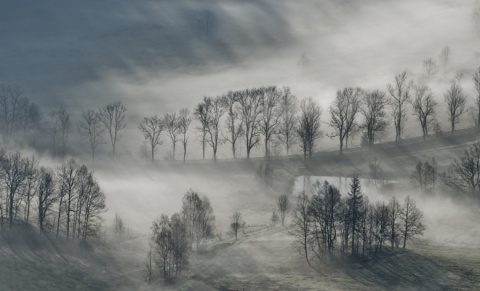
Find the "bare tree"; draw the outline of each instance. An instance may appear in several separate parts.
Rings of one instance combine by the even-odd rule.
[[[226,126],[228,134],[223,136],[225,140],[232,144],[232,150],[233,158],[236,159],[236,145],[239,138],[244,134],[244,130],[240,115],[239,102],[238,104],[239,93],[230,91],[226,94],[225,99],[226,99],[227,115]]]
[[[278,215],[277,210],[278,209],[274,208],[272,210],[271,220],[273,227],[274,229],[275,227],[277,222],[280,220]]]
[[[144,117],[144,118],[138,127],[143,135],[145,140],[149,143],[151,150],[151,155],[152,163],[154,160],[154,154],[156,150],[157,145],[161,145],[160,135],[164,129],[164,124],[162,119],[156,115],[151,117]]]
[[[296,242],[299,246],[300,251],[304,254],[307,262],[310,267],[310,262],[308,252],[310,241],[309,243],[310,238],[311,226],[309,222],[310,218],[310,213],[309,208],[310,200],[308,196],[303,192],[299,194],[297,200],[297,204],[293,212],[292,228],[291,230],[296,239]]]
[[[186,108],[180,110],[179,116],[178,118],[179,132],[182,136],[182,141],[184,153],[183,156],[184,163],[186,159],[187,149],[188,138],[187,135],[188,130],[192,121],[192,117],[190,113],[190,110]]]
[[[199,121],[200,125],[201,126],[196,128],[200,133],[201,137],[202,149],[202,156],[204,160],[205,158],[205,151],[207,140],[207,132],[209,120],[209,115],[210,109],[209,107],[211,103],[209,102],[204,102],[210,97],[204,97],[204,101],[200,103],[195,107],[194,114],[195,118]]]
[[[101,214],[105,211],[106,207],[106,202],[105,204],[106,197],[104,193],[101,189],[98,183],[94,180],[93,176],[90,172],[87,176],[88,178],[87,182],[89,186],[88,186],[87,190],[84,195],[83,209],[83,217],[80,223],[81,223],[79,231],[83,239],[86,240],[88,236],[97,236],[102,227],[102,219]]]
[[[155,257],[156,264],[160,268],[163,279],[167,281],[180,274],[184,267],[188,261],[188,243],[186,239],[185,225],[179,214],[175,213],[170,218],[166,215],[162,215],[159,219],[155,220],[152,226],[152,241],[154,245]],[[149,254],[149,261],[146,268],[150,270],[149,281],[151,276],[151,266],[152,254]]]
[[[25,97],[20,100],[19,117],[19,123],[23,131],[24,138],[25,136],[26,138],[28,130],[35,129],[33,128],[38,128],[41,116],[40,114],[40,110],[37,104],[29,101],[28,97]]]
[[[56,156],[57,139],[59,134],[60,128],[59,120],[58,120],[57,116],[56,111],[49,112],[50,124],[49,132],[52,138],[53,152],[53,156]]]
[[[270,158],[270,142],[272,137],[277,129],[282,112],[281,101],[282,91],[275,87],[265,87],[259,89],[262,96],[262,113],[260,116],[260,131],[264,137],[265,157]]]
[[[307,156],[307,152],[311,158],[316,140],[321,136],[320,127],[320,119],[322,111],[320,106],[311,98],[302,100],[300,105],[301,115],[299,119],[299,124],[297,130],[297,134],[301,142],[301,146],[303,150],[304,154],[304,160]]]
[[[363,115],[365,120],[361,128],[364,128],[366,131],[366,136],[370,148],[375,142],[376,134],[385,130],[387,123],[384,119],[386,115],[385,111],[388,101],[384,93],[378,90],[373,90],[375,91],[366,92],[364,101],[363,105],[360,110]]]
[[[283,227],[285,224],[285,219],[290,210],[291,206],[289,200],[289,198],[287,194],[283,194],[279,196],[277,201],[277,205],[280,215],[280,219]]]
[[[392,250],[396,244],[397,246],[399,242],[399,221],[401,213],[401,207],[399,203],[394,196],[391,201],[390,201],[388,205],[389,221],[388,225],[390,229],[389,230],[389,237]]]
[[[198,251],[200,243],[212,237],[213,235],[215,219],[211,205],[207,197],[200,198],[197,192],[190,190],[184,196],[182,200],[182,214],[185,225],[186,231],[191,248],[196,245]]]
[[[100,109],[100,119],[104,126],[110,138],[111,143],[112,147],[112,156],[115,157],[116,148],[117,142],[121,136],[120,131],[126,127],[125,117],[125,113],[127,110],[121,101],[111,103]]]
[[[243,223],[242,216],[240,212],[234,212],[230,218],[231,222],[230,226],[235,236],[235,240],[239,239],[238,238],[238,232],[241,227]]]
[[[34,197],[34,193],[39,177],[38,166],[38,162],[33,155],[31,158],[25,159],[25,182],[23,183],[22,194],[24,198],[26,206],[25,207],[25,220],[28,225],[29,222],[30,212],[31,206],[31,202]]]
[[[437,69],[437,64],[431,57],[424,60],[423,61],[423,65],[427,79],[429,79],[435,74]]]
[[[289,152],[293,145],[297,142],[295,132],[297,121],[298,101],[296,97],[291,92],[289,87],[283,88],[283,93],[280,100],[281,112],[278,129],[278,137],[284,145],[286,150],[286,154],[289,155]]]
[[[153,265],[154,253],[154,249],[153,245],[154,243],[152,239],[153,238],[149,239],[148,249],[147,256],[145,260],[145,266],[147,270],[147,284],[150,284],[152,279]]]
[[[22,126],[22,107],[27,97],[23,97],[23,92],[19,86],[8,86],[4,85],[0,87],[0,114],[4,131],[5,138],[12,136],[15,130],[18,126]]]
[[[449,46],[445,46],[441,51],[439,58],[440,60],[440,64],[441,64],[444,72],[449,62],[450,58],[450,54],[451,54]]]
[[[54,176],[53,172],[49,169],[42,167],[40,170],[38,188],[37,192],[38,202],[38,222],[40,231],[44,232],[47,226],[47,222],[48,218],[51,213],[51,209],[53,205],[57,200],[57,196],[55,190],[55,183]]]
[[[425,85],[422,85],[414,87],[415,95],[414,99],[412,103],[414,113],[418,118],[420,122],[421,128],[422,126],[423,137],[424,141],[428,134],[428,130],[431,125],[434,121],[435,107],[437,103],[433,98],[432,92],[431,92],[430,88]]]
[[[330,135],[330,137],[339,137],[340,145],[340,154],[342,154],[344,146],[348,144],[348,137],[355,129],[357,125],[356,121],[356,117],[360,110],[360,98],[364,92],[359,88],[350,88],[352,87],[337,91],[336,99],[330,107],[331,120],[329,124],[334,128],[335,132]]]
[[[451,81],[451,86],[447,91],[445,95],[445,99],[447,106],[448,119],[451,125],[451,134],[455,129],[455,125],[460,122],[460,118],[463,113],[465,113],[466,100],[466,96],[463,94],[462,89],[459,82],[460,82],[461,77],[457,77]]]
[[[401,139],[401,135],[403,128],[403,122],[406,118],[406,105],[410,99],[410,90],[414,83],[407,81],[407,72],[405,71],[395,76],[395,85],[388,84],[388,90],[390,94],[391,98],[391,102],[393,110],[393,115],[396,134],[395,141],[397,145],[399,140]]]
[[[470,149],[464,151],[464,155],[458,159],[455,159],[448,168],[447,171],[444,172],[439,176],[444,184],[451,189],[462,194],[471,196],[475,198],[480,197],[480,143],[476,143],[469,148]]]
[[[477,121],[477,131],[479,131],[480,133],[480,66],[475,72],[473,76],[474,86],[476,95],[476,99],[475,102],[477,105],[478,114]]]
[[[238,102],[240,106],[241,117],[244,128],[246,143],[247,158],[250,158],[250,154],[253,147],[257,145],[260,141],[260,126],[261,116],[263,108],[262,106],[263,102],[263,94],[261,94],[261,89],[252,89],[250,90],[246,90],[239,92],[238,98]]]
[[[325,181],[323,184],[318,181],[313,185],[314,191],[314,195],[312,196],[309,210],[313,229],[312,234],[316,247],[317,256],[326,250],[329,254],[333,253],[337,236],[337,231],[340,221],[341,213],[343,210],[343,205],[341,199],[339,190],[334,186]]]
[[[164,116],[163,120],[165,128],[166,131],[172,143],[172,159],[175,160],[175,154],[176,144],[178,141],[178,135],[180,132],[180,128],[178,119],[176,114],[175,112],[173,113],[166,113]]]
[[[425,228],[423,224],[423,214],[416,206],[415,202],[408,196],[407,196],[402,207],[400,212],[401,230],[403,238],[403,248],[406,248],[406,244],[407,240],[417,235],[422,235]]]
[[[0,154],[0,180],[4,183],[6,194],[8,209],[9,225],[12,229],[15,213],[14,212],[14,204],[17,194],[24,182],[26,178],[26,160],[22,158],[19,152],[12,154],[6,154],[3,150]]]
[[[56,120],[56,124],[58,125],[58,132],[60,135],[60,139],[62,147],[62,156],[65,156],[66,150],[66,146],[68,138],[71,132],[71,121],[70,116],[66,110],[66,109],[62,107],[56,111],[55,111],[53,115]]]
[[[9,133],[9,128],[11,112],[10,91],[11,90],[9,86],[3,85],[0,88],[0,109],[1,113],[2,123],[4,134],[5,137],[8,137]]]
[[[70,237],[70,231],[72,215],[74,208],[72,207],[75,199],[76,199],[75,193],[78,183],[78,179],[79,167],[73,159],[71,159],[65,163],[59,168],[57,178],[58,176],[58,183],[60,186],[62,194],[61,196],[66,199],[65,203],[66,223],[66,231],[67,241]],[[58,237],[58,231],[61,212],[61,208],[58,213],[57,232]]]
[[[208,118],[207,127],[207,136],[206,140],[208,144],[212,147],[214,160],[218,159],[217,158],[217,154],[218,146],[221,141],[219,138],[221,133],[220,120],[222,116],[223,116],[227,109],[226,104],[226,100],[223,96],[219,96],[215,98],[205,98],[203,103],[211,103],[206,108],[210,109],[207,114]]]
[[[101,121],[102,119],[101,114],[91,109],[88,109],[82,113],[82,118],[79,124],[79,131],[81,135],[85,137],[89,140],[90,146],[92,153],[92,159],[95,159],[95,151],[98,146],[103,143],[102,135],[105,130],[105,128]]]

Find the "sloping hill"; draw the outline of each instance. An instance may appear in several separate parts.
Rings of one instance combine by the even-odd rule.
[[[57,240],[53,237],[38,234],[36,230],[28,228],[27,229],[1,230],[0,235],[0,290],[132,290],[133,286],[131,281],[118,271],[114,260],[109,254],[106,247],[101,244],[96,245],[78,242],[67,242],[62,239]]]

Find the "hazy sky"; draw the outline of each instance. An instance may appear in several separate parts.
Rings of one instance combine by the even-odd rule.
[[[414,78],[421,73],[422,60],[430,56],[437,60],[442,48],[448,45],[451,50],[451,60],[446,74],[435,79],[438,100],[443,100],[442,92],[453,74],[462,71],[466,72],[465,87],[468,95],[471,71],[480,64],[480,42],[475,29],[474,13],[477,1],[352,1],[296,1],[280,0],[234,1],[58,1],[0,1],[0,83],[17,84],[23,87],[27,95],[44,107],[46,112],[63,104],[76,116],[85,108],[97,107],[113,100],[123,100],[129,109],[129,132],[141,139],[135,127],[142,116],[193,107],[204,96],[214,96],[227,91],[267,85],[289,86],[298,97],[313,97],[326,108],[335,95],[336,90],[348,86],[384,89],[396,73],[408,69]],[[207,37],[202,25],[208,16],[212,23]],[[309,60],[309,66],[302,68],[300,60],[303,51]]]

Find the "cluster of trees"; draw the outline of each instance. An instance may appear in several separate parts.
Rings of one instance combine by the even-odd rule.
[[[428,136],[429,130],[438,128],[438,123],[435,119],[437,103],[434,98],[432,90],[424,83],[420,82],[416,84],[408,78],[407,72],[403,72],[395,76],[394,84],[388,84],[388,95],[384,92],[378,90],[366,91],[359,88],[347,88],[337,91],[337,96],[330,108],[330,125],[335,131],[328,136],[340,138],[340,154],[348,143],[349,136],[356,134],[359,130],[363,130],[362,142],[371,146],[375,143],[376,136],[388,127],[387,109],[390,108],[394,126],[396,144],[401,139],[409,105],[413,108],[413,113],[417,118],[421,127],[424,139]],[[451,132],[455,131],[455,126],[466,111],[467,97],[463,92],[461,85],[462,75],[457,75],[451,82],[449,89],[445,92],[444,96],[447,109],[447,116],[451,126]],[[477,94],[476,101],[480,108],[480,69],[473,75],[473,79]],[[477,118],[476,123],[480,131],[480,124]],[[364,117],[360,121],[359,116]]]
[[[323,184],[319,182],[315,183],[311,195],[308,195],[304,192],[300,193],[297,199],[297,203],[294,209],[291,230],[308,263],[312,254],[319,258],[323,258],[339,253],[343,255],[348,254],[352,256],[370,257],[374,256],[387,246],[392,248],[401,246],[405,248],[408,240],[417,235],[421,235],[425,229],[423,222],[423,215],[411,198],[407,197],[402,205],[393,197],[388,204],[382,203],[371,204],[362,192],[360,181],[357,177],[352,177],[347,197],[342,198],[339,189],[325,181]]]
[[[182,109],[179,114],[173,113],[165,114],[163,118],[157,116],[147,117],[140,123],[139,128],[150,148],[152,160],[158,145],[162,144],[161,135],[165,132],[172,144],[172,156],[174,160],[176,143],[182,141],[185,161],[188,140],[187,133],[193,120],[199,125],[194,128],[202,145],[202,155],[205,160],[206,147],[211,147],[214,161],[217,157],[217,152],[220,145],[226,143],[230,144],[233,158],[238,157],[238,143],[243,139],[248,159],[251,154],[251,150],[263,142],[265,157],[269,157],[281,147],[288,156],[294,144],[301,148],[305,158],[312,155],[317,140],[322,134],[320,129],[322,112],[320,105],[311,98],[305,98],[300,101],[293,95],[288,87],[280,88],[271,86],[228,92],[215,98],[206,97],[193,109],[193,114],[187,109]],[[395,132],[396,144],[402,137],[407,113],[410,106],[419,123],[425,139],[431,130],[441,131],[435,117],[438,104],[430,87],[423,82],[414,83],[405,71],[395,76],[394,84],[388,84],[386,93],[380,90],[366,90],[356,87],[348,87],[337,91],[336,97],[329,108],[329,119],[327,123],[333,130],[327,134],[330,138],[338,138],[340,154],[348,146],[348,142],[355,134],[362,133],[362,143],[371,147],[392,121]],[[444,95],[447,113],[452,133],[466,111],[467,97],[461,86],[462,75],[457,75]],[[480,131],[480,69],[472,76],[477,93],[476,101],[479,109],[479,116],[475,121]]]
[[[239,140],[244,138],[247,158],[251,156],[251,150],[260,144],[262,136],[264,145],[265,157],[270,157],[273,146],[282,144],[288,154],[294,144],[300,142],[305,155],[312,152],[316,141],[320,135],[320,125],[321,107],[311,98],[303,100],[299,103],[288,87],[280,88],[273,86],[230,92],[214,98],[206,96],[194,109],[192,115],[188,109],[182,109],[179,114],[173,113],[165,114],[162,119],[157,115],[145,118],[138,126],[150,148],[152,161],[158,145],[162,143],[160,137],[164,131],[172,142],[173,159],[175,155],[175,146],[178,141],[182,141],[184,153],[184,161],[187,150],[187,132],[193,119],[199,124],[194,130],[198,133],[202,148],[202,152],[204,160],[207,146],[211,147],[214,161],[217,157],[217,152],[220,145],[227,142],[231,145],[232,155],[236,159]]]
[[[147,256],[146,265],[148,274],[147,279],[149,283],[153,277],[154,266],[156,266],[162,278],[166,281],[170,280],[179,275],[188,264],[188,253],[196,247],[197,252],[199,250],[199,246],[214,236],[215,224],[215,217],[208,198],[206,197],[201,198],[196,192],[190,190],[184,196],[182,200],[182,209],[180,213],[176,213],[170,216],[162,215],[152,223],[152,236],[150,242],[150,248]]]
[[[40,114],[39,106],[35,103],[29,100],[29,98],[24,95],[20,87],[14,86],[2,85],[0,88],[0,124],[4,138],[11,138],[15,133],[22,132],[23,136],[26,137],[30,130],[34,130],[39,126]]]
[[[446,171],[440,174],[440,178],[445,186],[456,193],[459,193],[471,198],[480,199],[480,143],[476,143],[466,150],[464,152],[463,156],[453,161]]]
[[[0,126],[3,137],[7,140],[17,136],[21,133],[24,139],[28,137],[30,133],[38,133],[42,130],[41,125],[42,114],[38,105],[25,96],[20,87],[16,86],[2,85],[0,88]],[[117,143],[120,138],[120,132],[126,127],[125,116],[127,109],[121,102],[113,102],[97,110],[89,109],[82,112],[81,119],[78,123],[78,130],[81,136],[88,140],[93,159],[95,151],[99,145],[106,142],[103,135],[107,134],[112,147],[112,153],[114,156]],[[58,109],[49,112],[47,120],[48,125],[47,131],[51,140],[53,156],[60,155],[65,157],[68,140],[72,131],[72,122],[70,114],[63,106]],[[62,150],[58,152],[58,147]]]
[[[414,171],[411,176],[413,183],[420,187],[421,190],[424,195],[430,193],[435,194],[437,178],[438,174],[438,164],[434,158],[430,160],[423,161],[425,162],[419,161],[417,164]]]
[[[53,231],[58,236],[60,232],[65,233],[67,239],[83,239],[98,234],[102,220],[100,215],[105,209],[105,196],[91,171],[84,165],[80,166],[73,160],[67,161],[56,170],[45,167],[40,167],[37,160],[33,157],[29,158],[22,157],[19,153],[7,153],[3,149],[0,153],[0,180],[3,190],[0,196],[0,218],[2,228],[4,228],[4,223],[7,218],[10,229],[17,222],[30,223],[34,214],[41,232]]]
[[[92,159],[95,159],[95,152],[98,146],[105,143],[104,135],[107,135],[112,148],[112,155],[115,156],[117,143],[121,136],[121,131],[126,127],[125,114],[127,110],[121,101],[117,101],[106,105],[96,111],[92,109],[88,109],[82,112],[80,121],[78,123],[78,131],[81,136],[88,140],[89,146],[91,151]],[[62,107],[49,113],[49,132],[52,139],[53,155],[57,156],[57,146],[59,142],[62,149],[61,156],[65,156],[66,152],[66,147],[68,139],[72,131],[72,123],[70,115],[66,109]]]
[[[213,159],[216,160],[219,147],[226,143],[230,144],[233,158],[238,156],[239,143],[244,142],[246,157],[250,158],[252,149],[263,143],[265,158],[283,152],[288,155],[296,144],[302,151],[305,158],[312,155],[318,138],[322,136],[321,125],[322,109],[318,103],[311,98],[298,99],[287,87],[268,86],[237,91],[231,91],[216,97],[205,97],[192,110],[185,108],[177,112],[166,113],[161,117],[157,115],[146,117],[137,125],[144,138],[145,147],[149,147],[152,161],[164,135],[171,141],[172,150],[169,158],[175,159],[178,142],[183,146],[183,160],[186,161],[189,131],[194,131],[202,145],[202,155],[204,159],[207,147],[212,149]],[[416,116],[425,138],[432,129],[441,133],[439,125],[435,117],[438,104],[430,87],[423,81],[414,82],[405,71],[395,76],[393,84],[388,84],[386,91],[376,90],[366,90],[356,87],[347,87],[337,91],[336,97],[328,109],[329,117],[326,123],[333,129],[326,134],[331,138],[338,138],[340,154],[356,134],[361,133],[362,144],[372,146],[391,123],[395,131],[396,144],[401,139],[409,109]],[[108,138],[114,157],[121,132],[126,126],[125,115],[127,108],[120,102],[113,102],[97,110],[90,109],[83,111],[78,126],[78,133],[87,140],[93,157],[99,145],[106,143]],[[38,129],[41,117],[39,106],[24,97],[20,87],[2,86],[0,90],[0,123],[4,137],[9,137],[21,129],[25,135],[31,130]],[[67,143],[72,130],[72,121],[70,115],[64,107],[48,113],[48,131],[52,140],[53,154],[57,156],[57,146],[61,147],[61,155],[65,156]],[[450,86],[444,94],[447,115],[452,132],[467,111],[467,96],[463,91],[461,84],[463,76],[459,74],[451,80]],[[477,108],[470,112],[480,132],[480,67],[473,75],[473,82],[476,94],[475,101]],[[426,73],[430,76],[435,71],[436,63],[431,59],[424,62]],[[442,53],[442,63],[448,63],[449,49]]]

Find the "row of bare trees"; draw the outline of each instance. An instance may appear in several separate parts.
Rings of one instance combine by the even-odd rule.
[[[184,196],[182,200],[182,209],[180,213],[176,213],[169,217],[166,215],[162,215],[154,221],[151,229],[152,235],[146,261],[147,273],[147,279],[149,284],[153,276],[154,265],[158,269],[160,277],[167,281],[172,279],[179,275],[188,263],[188,253],[196,247],[197,252],[200,245],[213,237],[215,228],[215,217],[208,198],[205,195],[202,199],[197,192],[190,190]]]
[[[174,161],[176,150],[176,144],[180,141],[183,147],[183,159],[185,163],[187,152],[187,147],[189,139],[187,135],[190,125],[193,119],[189,109],[183,109],[178,113],[168,113],[164,114],[163,118],[156,115],[149,117],[145,117],[140,123],[138,127],[144,138],[145,142],[149,145],[151,152],[151,158],[154,162],[155,152],[157,151],[157,147],[163,143],[161,139],[161,135],[164,131],[171,141],[172,145],[172,153],[171,157]]]
[[[324,183],[316,182],[312,188],[312,193],[308,194],[304,192],[300,193],[297,199],[297,203],[294,209],[291,230],[301,251],[309,264],[312,254],[323,259],[336,254],[369,257],[374,256],[388,245],[392,249],[400,246],[405,248],[408,240],[415,236],[422,234],[425,228],[423,224],[423,215],[411,198],[407,197],[402,205],[393,197],[388,204],[382,203],[369,203],[361,188],[360,181],[357,177],[352,177],[348,193],[343,199],[339,189],[325,181]]]
[[[116,147],[121,135],[121,131],[126,127],[125,114],[127,110],[121,101],[108,104],[97,111],[90,109],[83,112],[81,120],[78,125],[79,133],[89,141],[92,157],[93,160],[95,157],[95,151],[98,146],[106,142],[102,135],[106,134],[108,136],[112,149],[112,156],[115,157]]]
[[[34,157],[24,158],[18,153],[7,153],[3,149],[0,153],[0,181],[3,188],[0,205],[1,224],[3,229],[6,218],[11,229],[17,222],[32,223],[32,213],[36,214],[38,226],[41,232],[51,231],[56,233],[57,238],[62,231],[68,239],[80,238],[85,239],[89,236],[96,235],[101,224],[100,214],[105,210],[105,196],[94,177],[92,172],[88,170],[86,166],[80,166],[73,160],[64,163],[56,170],[45,167],[40,167],[38,162]]]
[[[211,147],[213,154],[213,159],[216,160],[219,146],[224,143],[231,144],[232,154],[235,159],[238,154],[238,143],[242,137],[245,142],[246,155],[249,159],[252,149],[260,144],[262,136],[263,138],[265,157],[271,157],[272,143],[282,144],[288,155],[295,144],[300,143],[305,155],[311,155],[316,141],[320,135],[320,120],[322,109],[312,98],[302,100],[300,104],[289,88],[266,87],[231,92],[214,98],[206,96],[194,109],[192,115],[188,109],[182,109],[179,114],[173,113],[164,114],[163,119],[157,115],[145,118],[138,126],[150,148],[152,161],[158,145],[162,144],[161,134],[165,132],[171,141],[173,160],[175,156],[175,146],[178,141],[182,141],[185,161],[188,140],[187,133],[193,119],[198,122],[195,131],[198,135],[202,148],[202,155],[205,160],[206,147]]]
[[[317,140],[322,134],[320,128],[321,124],[322,108],[311,97],[300,100],[286,87],[282,88],[271,86],[229,92],[217,97],[205,97],[194,107],[192,112],[186,108],[176,112],[146,117],[139,123],[138,127],[150,149],[152,161],[158,147],[162,142],[162,135],[168,136],[172,146],[171,159],[176,158],[176,146],[180,142],[183,148],[183,158],[185,162],[189,140],[189,132],[192,122],[196,121],[194,128],[202,147],[202,155],[205,160],[206,147],[211,147],[214,161],[220,145],[227,143],[231,145],[232,154],[235,159],[238,155],[239,143],[242,139],[245,144],[246,156],[250,157],[252,149],[263,143],[265,157],[270,157],[273,153],[278,154],[282,150],[288,155],[296,144],[303,152],[305,158],[312,155]],[[395,130],[395,140],[397,144],[401,140],[409,106],[418,120],[424,137],[428,136],[431,130],[441,131],[435,118],[438,104],[431,89],[424,83],[415,84],[405,71],[395,76],[395,81],[387,86],[387,93],[377,90],[364,90],[360,88],[348,87],[337,91],[336,97],[329,108],[329,119],[326,123],[334,130],[326,134],[332,138],[338,138],[340,153],[347,147],[349,141],[356,133],[363,132],[362,141],[371,147],[391,122]],[[98,146],[109,141],[114,157],[122,130],[126,127],[125,114],[128,109],[120,102],[113,102],[97,110],[89,109],[84,111],[78,124],[78,132],[88,141],[93,159]],[[21,128],[25,136],[29,131],[38,127],[41,116],[39,107],[24,96],[20,88],[11,86],[1,86],[0,91],[0,124],[6,138]],[[72,122],[70,114],[62,107],[49,113],[49,130],[53,147],[53,154],[57,156],[57,146],[60,145],[61,155],[65,156],[68,139],[72,131]],[[466,111],[467,97],[461,86],[462,76],[458,74],[451,82],[449,89],[444,94],[448,117],[452,133]],[[480,132],[480,67],[473,75],[477,115],[472,111],[472,115]]]
[[[336,98],[330,106],[330,119],[329,124],[335,131],[328,136],[339,138],[340,146],[340,154],[348,143],[349,136],[353,135],[359,130],[363,130],[363,140],[371,147],[375,142],[376,136],[385,130],[389,124],[388,119],[387,109],[391,108],[391,115],[395,132],[395,140],[397,144],[402,137],[405,121],[407,117],[408,105],[413,109],[413,113],[420,123],[424,139],[428,136],[429,130],[433,129],[439,131],[438,123],[435,118],[437,103],[430,87],[422,83],[415,84],[408,77],[407,72],[403,72],[395,76],[394,84],[388,84],[388,95],[379,90],[367,91],[357,88],[346,88],[337,92]],[[447,109],[447,114],[452,133],[466,111],[467,97],[461,86],[462,75],[457,75],[451,82],[449,89],[445,92],[444,97]],[[475,101],[478,106],[478,117],[475,121],[480,131],[480,68],[473,76],[476,93]],[[364,120],[358,120],[361,115]]]
[[[25,96],[20,87],[14,86],[2,85],[0,88],[0,124],[4,138],[8,139],[14,136],[15,133],[22,132],[25,139],[32,130],[40,131],[40,127],[41,113],[38,105]],[[105,132],[108,136],[112,147],[112,153],[114,156],[117,143],[120,137],[120,131],[126,127],[125,116],[126,109],[122,102],[113,102],[101,108],[97,111],[90,109],[83,112],[81,120],[78,125],[79,133],[87,139],[88,139],[93,158],[97,146],[105,142],[102,136]],[[58,109],[51,111],[48,115],[48,131],[52,144],[53,155],[57,156],[57,145],[61,148],[61,155],[65,157],[68,139],[72,131],[72,122],[70,114],[63,106]]]
[[[320,130],[322,109],[311,97],[300,101],[293,95],[288,87],[280,88],[272,86],[228,92],[218,97],[206,97],[194,108],[192,116],[188,109],[182,109],[179,115],[172,113],[165,114],[162,119],[157,116],[147,117],[140,123],[139,128],[151,148],[152,161],[158,145],[162,144],[161,135],[164,131],[171,140],[174,160],[176,143],[182,140],[185,160],[188,140],[187,132],[193,119],[197,121],[195,129],[202,146],[202,155],[204,159],[207,146],[211,147],[215,161],[219,146],[224,143],[230,143],[233,157],[237,157],[239,140],[244,139],[247,159],[251,154],[251,150],[263,141],[265,158],[272,155],[272,146],[280,145],[288,155],[295,144],[299,145],[303,152],[305,158],[312,155],[317,140],[323,134]],[[409,105],[420,124],[424,139],[429,135],[429,130],[441,131],[435,118],[437,103],[431,89],[423,83],[413,84],[406,71],[395,76],[394,84],[388,84],[388,94],[379,90],[364,90],[360,88],[348,87],[337,91],[336,97],[329,108],[330,118],[328,122],[333,131],[327,134],[330,138],[338,138],[340,153],[348,146],[349,139],[359,132],[363,132],[363,141],[371,147],[389,124],[389,119],[393,121],[396,144],[401,140]],[[462,76],[458,75],[452,81],[444,96],[447,107],[447,114],[452,133],[466,110],[467,97],[463,92],[461,85]],[[479,118],[476,122],[480,126],[480,70],[472,76],[477,92],[477,102],[479,110]]]

